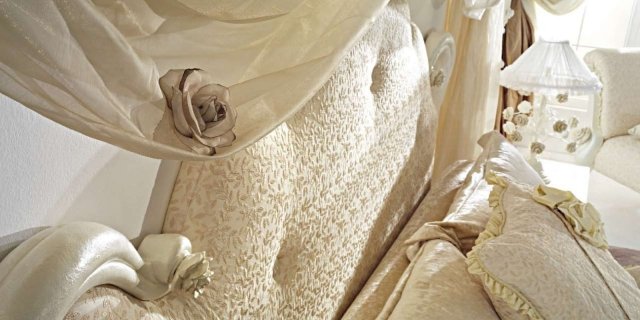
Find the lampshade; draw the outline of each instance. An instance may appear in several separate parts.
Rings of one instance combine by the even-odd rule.
[[[528,49],[512,64],[504,69],[500,75],[500,85],[515,90],[551,95],[564,94],[578,95],[595,93],[601,89],[602,85],[598,79],[578,56],[567,41],[547,41],[542,39],[537,41]]]

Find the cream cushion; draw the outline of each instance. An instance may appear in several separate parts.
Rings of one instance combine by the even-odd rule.
[[[635,191],[640,192],[640,159],[640,140],[636,139],[629,135],[625,135],[606,140],[595,158],[594,169],[630,188],[634,189]]]
[[[640,124],[637,125],[628,130],[628,134],[630,135],[636,139],[640,139]],[[640,108],[640,104],[638,107]]]
[[[360,319],[365,320],[376,318],[382,310],[409,264],[406,255],[406,246],[405,241],[427,222],[443,220],[456,193],[464,181],[473,163],[469,161],[462,160],[454,163],[447,168],[439,181],[434,181],[431,188],[410,219],[374,271],[356,298],[341,318],[352,320]]]
[[[434,146],[434,131],[437,115],[430,97],[427,59],[422,35],[410,22],[407,3],[395,0],[390,2],[366,33],[343,59],[328,81],[297,114],[252,146],[228,158],[212,161],[183,163],[175,186],[164,226],[164,232],[183,234],[191,239],[195,251],[205,250],[213,259],[210,265],[215,273],[210,286],[198,300],[176,292],[156,302],[141,302],[109,287],[97,288],[82,296],[69,315],[76,318],[163,319],[330,319],[338,317],[345,311],[411,215],[427,191]]]
[[[638,88],[640,84],[640,49],[597,49],[587,54],[584,59],[593,72],[598,75],[603,85],[599,98],[596,102],[600,110],[599,116],[602,133],[605,139],[627,134],[629,129],[640,123],[640,92]]]
[[[483,281],[486,291],[496,300],[501,300],[501,304],[496,303],[496,308],[501,317],[514,317],[506,314],[515,310],[531,319],[640,319],[640,291],[631,277],[613,258],[608,250],[596,248],[580,237],[573,235],[558,215],[545,206],[535,201],[530,194],[534,191],[529,187],[511,183],[499,176],[490,176],[489,181],[495,185],[489,200],[493,210],[487,229],[478,237],[478,243],[468,255],[469,272],[476,275]],[[507,305],[511,310],[503,308]]]
[[[516,181],[520,183],[532,186],[536,186],[545,183],[540,176],[527,162],[517,148],[496,131],[492,131],[483,135],[478,142],[483,148],[483,153],[478,160],[480,161],[486,156],[486,164],[484,169],[485,177],[487,172],[492,172],[500,174],[512,181]]]
[[[415,263],[403,289],[399,300],[395,306],[388,319],[402,319],[463,320],[472,318],[479,320],[495,320],[500,319],[495,312],[491,302],[483,289],[482,283],[466,271],[465,257],[452,243],[441,240],[432,240],[423,245],[421,254],[415,258]]]
[[[444,220],[443,226],[454,227],[461,245],[461,251],[465,254],[472,248],[478,235],[483,231],[491,213],[487,198],[492,188],[485,180],[485,172],[497,172],[507,177],[513,181],[524,181],[532,185],[543,184],[542,180],[536,171],[531,168],[519,151],[498,132],[493,131],[483,135],[477,142],[483,149],[467,176],[464,183],[458,191]],[[464,223],[464,227],[460,228],[460,223]],[[454,222],[449,224],[446,222]]]

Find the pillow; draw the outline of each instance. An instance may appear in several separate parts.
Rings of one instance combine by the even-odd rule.
[[[477,236],[483,231],[491,213],[487,199],[492,187],[485,180],[485,172],[491,171],[500,173],[513,181],[523,181],[533,186],[544,183],[537,172],[529,165],[520,152],[497,131],[493,131],[483,135],[477,143],[483,147],[483,151],[476,160],[465,181],[456,194],[442,225],[444,227],[450,227],[455,230],[461,245],[461,251],[465,254],[474,246]]]
[[[632,136],[632,137],[636,139],[640,139],[640,124],[637,125],[628,130],[628,134]]]
[[[632,277],[636,282],[636,283],[640,289],[640,264],[639,266],[635,266],[625,267],[625,269]]]
[[[481,279],[487,292],[495,303],[496,310],[502,318],[515,318],[508,313],[516,310],[524,318],[537,319],[640,319],[640,291],[633,279],[613,258],[608,250],[591,245],[604,239],[600,229],[593,227],[600,225],[596,215],[590,214],[591,220],[567,219],[561,209],[570,213],[584,213],[587,209],[585,204],[560,202],[554,205],[554,210],[535,200],[532,194],[535,190],[530,186],[509,182],[507,178],[489,173],[486,180],[494,186],[488,200],[493,211],[485,231],[481,233],[467,259],[468,271]],[[536,197],[546,200],[547,204],[552,203],[543,191],[537,189]],[[546,192],[555,196],[547,187]]]
[[[492,172],[506,178],[511,181],[532,186],[536,186],[544,183],[543,179],[538,173],[525,159],[515,146],[505,139],[501,134],[496,131],[492,131],[483,135],[478,142],[487,152],[487,161],[485,167],[485,173]]]
[[[433,240],[426,243],[412,263],[413,267],[403,288],[400,297],[395,305],[388,304],[385,309],[393,309],[381,314],[380,319],[387,315],[389,320],[394,319],[468,319],[472,315],[473,319],[500,320],[491,303],[483,289],[482,283],[466,272],[465,257],[452,243],[442,240]]]

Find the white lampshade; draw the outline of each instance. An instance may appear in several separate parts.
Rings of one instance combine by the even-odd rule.
[[[598,79],[578,56],[567,41],[559,41],[555,42],[542,40],[537,41],[528,49],[512,64],[504,69],[500,75],[500,85],[515,90],[549,95],[564,94],[578,95],[595,93],[601,89],[602,85]]]

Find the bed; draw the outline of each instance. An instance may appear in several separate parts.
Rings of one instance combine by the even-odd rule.
[[[573,199],[553,202],[550,209],[531,200],[529,193],[544,183],[517,151],[497,133],[488,133],[479,141],[484,151],[477,160],[454,162],[436,182],[431,179],[438,105],[434,100],[444,88],[431,83],[435,71],[447,77],[453,51],[451,39],[433,30],[428,57],[422,32],[411,23],[408,3],[392,0],[336,67],[331,77],[297,113],[250,147],[227,157],[206,161],[183,161],[165,217],[162,234],[148,236],[136,250],[126,238],[103,225],[79,223],[47,229],[22,244],[0,263],[0,319],[388,319],[428,318],[433,319],[491,319],[550,318],[558,312],[569,319],[593,311],[638,320],[640,293],[630,271],[625,271],[606,250],[596,222],[592,233],[564,227],[561,208]],[[522,204],[546,212],[544,232],[574,246],[560,252],[583,260],[581,272],[560,292],[571,298],[572,309],[552,304],[529,287],[517,287],[517,279],[491,277],[505,271],[499,260],[515,264],[527,259],[512,261],[498,247],[519,228],[537,224],[512,225],[511,221],[531,221],[530,210],[515,210]],[[603,282],[581,283],[575,281],[602,273]],[[572,285],[593,293],[581,301]],[[590,254],[579,256],[578,247]],[[561,265],[544,266],[564,270]],[[534,238],[538,233],[526,231]]]

